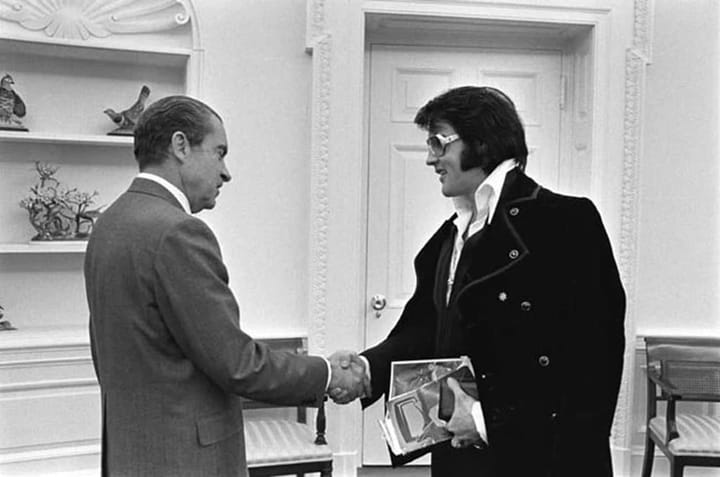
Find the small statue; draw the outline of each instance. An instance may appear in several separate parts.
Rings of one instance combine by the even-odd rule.
[[[3,312],[4,308],[0,305],[0,331],[9,330],[13,330],[17,329],[7,320],[3,320]]]
[[[109,108],[104,110],[103,112],[108,115],[113,122],[119,127],[107,134],[111,135],[132,136],[134,128],[138,118],[144,110],[145,103],[150,93],[149,86],[143,85],[138,98],[134,104],[129,108],[119,113]]]
[[[91,232],[95,220],[100,215],[102,207],[89,209],[98,195],[97,191],[90,193],[79,191],[75,188],[69,189],[61,184],[54,176],[57,171],[58,167],[36,162],[35,167],[40,178],[39,183],[30,188],[30,195],[21,200],[19,206],[28,211],[30,223],[37,233],[31,240],[36,241],[65,240],[87,240]]]
[[[14,90],[13,86],[15,82],[10,74],[6,74],[0,81],[0,130],[28,131],[21,122],[20,118],[24,117],[26,113],[26,109],[25,104],[19,95]]]

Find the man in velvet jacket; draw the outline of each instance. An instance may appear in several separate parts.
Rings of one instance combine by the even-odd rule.
[[[241,397],[289,405],[319,405],[328,386],[358,385],[356,381],[344,382],[338,366],[320,357],[274,352],[245,334],[239,327],[239,308],[228,286],[228,276],[216,238],[204,222],[190,214],[214,207],[221,186],[231,178],[225,163],[227,140],[221,119],[208,105],[184,96],[170,96],[150,105],[138,121],[135,131],[135,155],[141,171],[124,194],[99,218],[89,241],[85,263],[86,292],[89,306],[91,347],[102,398],[102,475],[121,476],[247,476]]]
[[[512,101],[497,89],[486,87],[463,87],[450,90],[428,102],[416,115],[415,122],[428,132],[428,165],[436,169],[444,196],[453,197],[457,213],[441,225],[415,258],[417,287],[393,330],[384,341],[362,353],[364,362],[369,364],[372,393],[362,404],[369,405],[388,391],[391,361],[399,360],[470,356],[475,372],[480,401],[476,401],[456,386],[455,411],[447,425],[454,438],[432,451],[432,476],[440,477],[612,476],[609,437],[621,379],[624,348],[625,296],[606,231],[594,204],[588,199],[560,195],[542,187],[524,174],[527,152],[523,128]]]

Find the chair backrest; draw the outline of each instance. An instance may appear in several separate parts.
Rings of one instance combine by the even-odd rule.
[[[669,382],[683,396],[682,400],[711,401],[720,401],[720,338],[645,337],[648,373],[654,373],[665,381]]]
[[[298,354],[307,354],[307,339],[302,337],[291,337],[289,338],[277,338],[261,339],[257,340],[267,344],[273,351],[285,351]],[[324,404],[321,405],[317,412],[315,420],[316,444],[326,444],[326,419],[325,415]],[[258,409],[286,408],[290,407],[243,398],[243,405],[245,409]],[[296,406],[296,420],[300,423],[307,423],[307,408],[303,406]]]

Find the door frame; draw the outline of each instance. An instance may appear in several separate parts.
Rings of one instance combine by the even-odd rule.
[[[435,25],[437,36],[425,33],[419,36],[415,32],[423,26],[412,20],[403,23],[388,18],[391,28],[385,28],[383,19],[369,18],[366,39],[366,96],[365,109],[368,119],[365,124],[365,143],[367,147],[364,159],[368,165],[366,184],[365,242],[366,247],[365,290],[364,296],[368,299],[375,294],[386,295],[388,304],[381,321],[376,318],[373,310],[368,307],[363,317],[365,333],[363,348],[375,344],[375,337],[383,336],[372,326],[379,326],[385,330],[392,326],[402,308],[398,302],[400,294],[407,300],[412,292],[412,288],[405,289],[407,295],[398,293],[398,285],[391,277],[400,278],[391,271],[402,265],[411,279],[415,279],[412,273],[412,255],[402,254],[407,263],[397,262],[391,250],[387,257],[390,262],[386,265],[371,263],[371,259],[378,259],[377,254],[371,255],[373,240],[372,234],[379,232],[373,225],[379,220],[381,225],[387,217],[380,218],[372,216],[385,208],[386,203],[373,201],[377,190],[370,181],[378,179],[377,172],[370,175],[379,162],[372,162],[371,150],[378,154],[378,148],[372,146],[371,131],[379,131],[373,124],[378,117],[374,109],[378,107],[370,96],[385,88],[386,80],[376,84],[375,93],[370,93],[378,74],[375,69],[379,64],[373,61],[374,54],[389,55],[395,58],[394,65],[452,76],[449,65],[439,65],[436,60],[417,58],[417,53],[428,53],[440,62],[449,55],[486,55],[493,56],[504,55],[507,69],[500,71],[527,73],[526,67],[515,64],[515,55],[521,55],[524,63],[529,56],[551,58],[540,62],[549,61],[557,65],[551,80],[543,79],[558,90],[558,96],[553,95],[542,102],[545,106],[551,101],[565,102],[565,108],[558,107],[556,122],[560,132],[554,145],[553,157],[559,159],[557,164],[558,170],[564,161],[566,153],[573,153],[577,156],[587,154],[590,149],[589,144],[579,149],[570,147],[575,141],[572,136],[572,118],[581,116],[573,113],[573,94],[563,94],[568,99],[561,101],[563,84],[573,84],[573,51],[577,42],[573,36],[564,35],[559,42],[558,28],[545,28],[542,33],[547,39],[538,36],[536,30],[531,31],[519,25],[508,28],[507,38],[498,41],[496,28],[492,25],[460,23]],[[375,421],[379,418],[380,410],[375,408],[373,412],[365,411],[363,417],[363,437],[361,461],[365,465],[391,465],[386,450],[377,441]],[[416,167],[427,169],[425,162],[426,148],[421,139],[413,143],[404,138],[396,143],[394,138],[387,144],[383,139],[381,149],[391,156],[395,154],[403,155],[412,152]],[[440,223],[450,215],[452,208],[449,201],[445,202],[438,190],[433,187],[429,197],[446,207],[443,213],[435,218],[426,231],[430,235]],[[569,193],[568,188],[558,186],[573,180],[573,175],[560,173],[558,179],[559,184],[545,182],[531,173],[532,177],[543,185],[561,193]],[[477,64],[484,72],[493,71],[493,67],[487,64],[481,59],[477,59]],[[413,112],[405,110],[409,115],[402,122],[410,121],[405,128],[416,129],[412,122]],[[407,465],[427,465],[430,461],[428,456]],[[422,67],[413,61],[407,62],[408,54],[422,62]],[[589,35],[589,29],[575,31],[575,35]],[[378,119],[382,131],[387,125],[384,119]],[[456,30],[459,26],[465,30],[469,25],[471,33]],[[380,153],[380,162],[386,163],[387,157]],[[447,28],[455,28],[455,34],[448,35]],[[579,62],[578,68],[586,67],[588,62]],[[391,227],[383,233],[398,233]],[[419,248],[405,250],[413,254],[417,253]],[[586,74],[577,73],[578,78],[590,77]],[[435,176],[428,171],[428,182]],[[528,161],[537,161],[536,157],[532,154]],[[528,147],[533,146],[528,135]],[[546,127],[547,117],[541,123]],[[529,118],[524,117],[526,126]],[[389,146],[394,152],[387,152]],[[386,97],[382,102],[387,105]],[[562,134],[567,127],[567,134]],[[463,64],[461,59],[457,64]]]
[[[627,341],[634,344],[634,287],[638,170],[644,76],[650,53],[650,9],[652,0],[637,0],[633,3],[617,0],[554,0],[538,5],[521,4],[516,1],[467,2],[462,0],[433,2],[390,0],[307,0],[306,51],[312,55],[312,107],[311,114],[309,259],[308,268],[310,283],[308,310],[309,346],[312,353],[328,354],[337,349],[361,349],[364,343],[365,289],[366,158],[365,51],[368,20],[373,15],[399,20],[421,18],[427,21],[476,20],[496,25],[512,23],[535,27],[551,26],[585,27],[590,31],[588,64],[592,71],[592,122],[590,133],[592,144],[590,195],[601,210],[619,262],[620,271],[628,294]],[[360,428],[362,421],[356,404],[344,407],[332,406],[328,410],[328,435],[335,453],[335,465],[338,475],[354,475],[360,463],[361,433],[347,430]],[[612,438],[614,459],[618,475],[628,475],[630,466],[632,381],[634,357],[631,349],[626,355],[625,369]],[[624,75],[616,75],[619,64],[624,66]]]

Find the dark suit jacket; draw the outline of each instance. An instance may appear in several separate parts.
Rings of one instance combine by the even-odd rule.
[[[323,359],[273,352],[240,330],[238,306],[228,286],[228,277],[215,236],[203,221],[186,213],[168,191],[152,181],[137,178],[130,187],[98,220],[88,245],[85,263],[86,290],[90,313],[90,333],[93,359],[102,394],[104,476],[246,476],[241,396],[283,404],[319,405],[325,390],[328,369]]]
[[[459,315],[458,324],[462,343],[457,352],[469,352],[476,374],[476,379],[488,431],[489,448],[482,452],[495,463],[495,475],[509,476],[571,476],[611,476],[609,436],[620,384],[625,343],[624,336],[625,296],[606,231],[591,200],[560,195],[543,188],[516,168],[507,175],[497,208],[482,243],[482,259],[471,256],[466,275],[455,280],[466,284],[449,304]],[[415,258],[417,287],[396,325],[384,342],[364,352],[371,366],[373,396],[362,404],[367,406],[388,390],[390,361],[436,357],[437,307],[433,301],[437,264],[442,247],[454,232],[452,217],[442,225]],[[453,475],[451,455],[446,468],[433,475]]]

